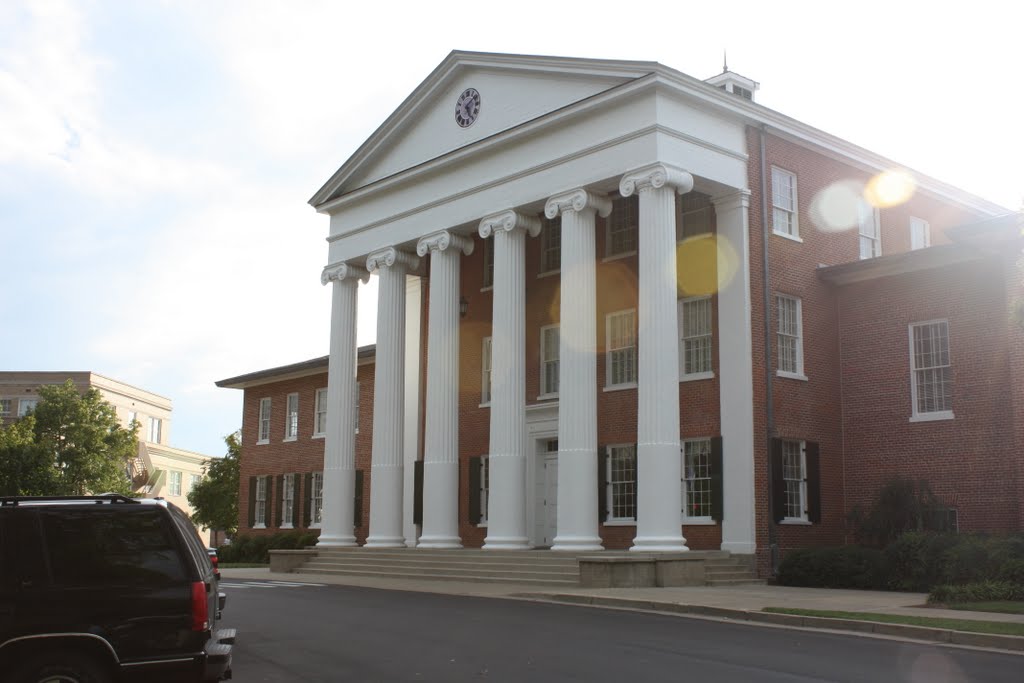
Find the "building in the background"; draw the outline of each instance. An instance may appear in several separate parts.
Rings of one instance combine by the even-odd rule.
[[[87,371],[62,372],[16,371],[0,371],[0,417],[5,423],[23,416],[35,407],[39,399],[39,387],[46,385],[61,385],[70,380],[81,393],[95,388],[104,400],[113,406],[122,425],[127,427],[134,421],[138,423],[139,450],[136,457],[130,464],[129,475],[135,495],[154,498],[161,496],[191,514],[192,510],[187,499],[188,492],[203,477],[203,466],[209,460],[208,456],[170,446],[172,404],[170,399],[99,374]],[[199,529],[205,541],[209,539],[209,530]]]

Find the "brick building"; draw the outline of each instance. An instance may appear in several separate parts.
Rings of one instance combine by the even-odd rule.
[[[702,82],[658,64],[453,52],[310,200],[330,218],[329,259],[321,279],[333,288],[330,356],[218,382],[245,391],[241,529],[320,525],[322,545],[518,548],[545,547],[567,551],[720,549],[755,557],[765,572],[772,549],[843,542],[848,512],[896,474],[927,478],[965,529],[1024,529],[1024,332],[1010,320],[1014,300],[1022,295],[1019,218],[988,202],[754,103],[757,83],[729,71]],[[355,352],[355,292],[371,271],[379,276],[376,347]]]

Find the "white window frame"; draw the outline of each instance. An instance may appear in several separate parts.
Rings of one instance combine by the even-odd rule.
[[[129,429],[131,427],[132,423],[138,421],[138,416],[137,411],[131,410],[127,414],[127,419],[126,423]]]
[[[182,471],[170,471],[168,479],[168,491],[169,495],[178,496],[182,495]]]
[[[806,452],[806,441],[782,439],[782,466],[785,495],[783,517],[780,523],[801,524],[809,524],[808,512]],[[792,516],[788,514],[790,510],[789,500],[791,489],[795,486],[798,497],[798,506],[801,511],[800,516]],[[787,475],[792,471],[787,471],[787,457],[792,458],[795,454],[799,459],[799,466],[798,479]],[[798,453],[793,452],[793,448],[798,449]]]
[[[562,231],[561,216],[554,219],[544,219],[541,235],[540,248],[540,270],[538,278],[560,273],[561,255],[561,239]]]
[[[632,308],[613,312],[606,315],[606,384],[604,391],[634,388],[637,386],[637,375],[638,371],[637,358],[638,333],[637,328],[636,309]],[[621,354],[626,358],[631,360],[629,373],[632,378],[623,378],[627,381],[614,382],[613,369],[615,365],[616,354]],[[613,338],[613,328],[621,318],[631,321],[629,327],[632,335],[631,340],[617,340]],[[631,344],[621,344],[622,341],[631,341]]]
[[[492,337],[489,336],[482,339],[481,374],[481,400],[480,407],[490,407],[492,384],[492,354],[493,350]]]
[[[266,500],[267,476],[256,476],[256,486],[254,512],[254,529],[263,529],[267,528],[266,519]]]
[[[494,271],[494,262],[495,240],[493,235],[491,238],[483,240],[483,252],[482,256],[483,262],[483,270],[481,291],[489,291],[493,289]]]
[[[710,296],[681,297],[677,302],[678,310],[677,316],[679,340],[679,363],[680,381],[693,381],[713,378],[713,318],[712,305]],[[707,368],[693,372],[686,372],[686,365],[687,351],[693,346],[705,344],[707,345]],[[687,323],[689,319],[686,314],[689,307],[699,303],[706,307],[706,332],[692,333]]]
[[[795,173],[772,165],[771,169],[772,195],[772,230],[774,234],[798,241],[802,241],[799,233],[797,191],[797,178]],[[788,180],[788,187],[784,186]]]
[[[311,506],[310,515],[310,528],[321,528],[323,516],[323,472],[313,472],[311,477],[310,484],[311,489],[309,493]]]
[[[257,445],[265,444],[269,444],[270,423],[272,404],[272,399],[269,397],[260,398],[258,417],[258,430]]]
[[[315,409],[313,438],[324,438],[326,434],[328,397],[328,389],[325,387],[316,389],[315,396]]]
[[[155,417],[149,417],[149,443],[161,443],[162,431],[162,419]]]
[[[299,410],[299,395],[296,391],[286,395],[286,408],[285,415],[284,436],[283,441],[296,441],[298,434]]]
[[[880,210],[861,198],[857,205],[857,210],[860,256],[860,260],[882,256],[881,241],[880,218]]]
[[[9,417],[12,415],[12,411],[13,399],[7,398],[0,398],[0,417]]]
[[[559,394],[560,368],[560,327],[558,323],[541,327],[540,334],[540,394],[536,397],[540,400],[557,398]],[[549,349],[549,340],[550,336],[554,336],[553,349]],[[553,351],[553,357],[549,355],[549,351]]]
[[[488,527],[489,490],[489,464],[490,460],[489,455],[481,455],[480,459],[480,518],[477,527]]]
[[[806,381],[809,378],[805,375],[804,360],[802,312],[802,300],[798,297],[777,293],[775,309],[776,315],[776,376]],[[784,338],[794,340],[795,348],[795,370],[782,369],[782,343]],[[796,329],[783,331],[781,303],[784,299],[795,303],[795,317]]]
[[[911,405],[912,409],[910,422],[918,422],[955,419],[952,407],[952,387],[950,391],[949,407],[944,409],[931,411],[920,411],[918,402],[920,390],[918,378],[923,373],[945,370],[948,375],[948,382],[951,387],[953,383],[951,357],[951,347],[949,329],[949,324],[947,319],[932,320],[912,323],[908,326],[911,393]],[[915,348],[915,329],[944,325],[946,353],[946,363],[922,367],[918,367],[918,359]]]
[[[606,521],[603,523],[607,526],[632,526],[637,524],[636,516],[638,497],[638,485],[636,444],[630,443],[626,444],[613,444],[606,446],[606,499],[608,507]],[[615,451],[632,451],[633,465],[632,480],[622,479],[616,479],[616,470],[614,463]],[[628,487],[632,485],[632,516],[616,515],[615,486],[627,487],[622,493],[627,496],[631,494]],[[629,506],[628,500],[623,504]]]
[[[201,480],[201,475],[193,473],[190,473],[189,478],[189,491],[193,490],[197,484],[198,485]]]
[[[911,241],[911,250],[916,250],[931,247],[930,232],[930,226],[929,222],[923,219],[911,216],[909,220],[909,225]]]
[[[20,398],[18,404],[18,417],[21,418],[28,414],[30,410],[34,411],[38,404],[39,400],[38,398]]]
[[[639,230],[639,201],[636,195],[632,197],[614,199],[611,215],[606,219],[605,242],[605,255],[603,262],[631,256],[638,254]],[[633,232],[633,248],[615,252],[613,248],[615,235],[625,234]],[[624,207],[636,206],[636,214],[631,222],[625,215]]]
[[[353,402],[353,409],[354,413],[353,420],[355,434],[359,434],[360,414],[361,382],[355,382],[355,394]]]
[[[281,497],[281,529],[288,529],[294,528],[294,510],[293,506],[294,498],[294,481],[295,473],[283,475],[280,495]]]
[[[682,523],[690,525],[711,525],[716,523],[711,513],[714,503],[712,498],[715,494],[712,482],[711,472],[712,462],[712,445],[710,437],[681,439],[680,444],[681,472],[681,499],[683,508],[681,512]],[[694,493],[706,493],[708,497],[708,515],[691,515],[691,509],[688,498],[691,480],[707,481],[707,491],[701,490]],[[687,449],[699,445],[707,448],[698,454],[707,458],[707,476],[696,477],[697,471],[693,472],[694,476],[690,477],[690,471],[687,467]]]

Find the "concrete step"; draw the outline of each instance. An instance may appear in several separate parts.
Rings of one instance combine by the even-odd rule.
[[[440,563],[509,566],[544,566],[577,568],[577,558],[544,557],[533,557],[513,558],[501,556],[472,556],[456,554],[381,553],[372,552],[319,552],[316,559],[326,559],[359,562],[364,561],[406,563]]]
[[[755,578],[751,576],[751,577],[738,578],[718,579],[719,578],[705,580],[705,585],[710,586],[750,585],[765,585],[767,580]]]
[[[748,578],[757,578],[753,573],[745,570],[723,571],[708,571],[706,568],[705,573],[705,578],[709,580],[743,579]]]
[[[467,561],[424,559],[399,559],[367,557],[363,558],[352,558],[332,556],[314,558],[308,561],[306,566],[318,566],[328,564],[343,564],[354,567],[363,566],[389,566],[406,569],[441,569],[448,568],[455,569],[478,568],[492,570],[529,571],[548,571],[578,574],[578,567],[575,563],[569,564],[559,564],[535,562],[521,563],[503,563]]]
[[[450,573],[434,575],[427,577],[418,572],[349,570],[345,569],[319,569],[303,567],[302,573],[313,575],[343,575],[414,580],[419,579],[472,582],[481,583],[512,583],[542,586],[578,586],[578,581],[575,577],[571,580],[566,579],[544,578],[513,576],[473,575],[475,574],[455,575]]]
[[[578,580],[578,573],[574,571],[548,571],[532,569],[507,568],[503,567],[496,568],[474,567],[469,566],[457,567],[444,566],[426,567],[402,567],[387,563],[357,563],[316,562],[307,564],[303,569],[303,573],[311,569],[322,570],[363,571],[376,573],[383,572],[398,572],[412,575],[429,576],[445,575],[456,576],[521,576],[525,578],[550,578],[560,580]]]

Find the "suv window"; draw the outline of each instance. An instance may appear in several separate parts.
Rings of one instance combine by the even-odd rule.
[[[130,509],[94,508],[87,510],[79,509],[47,510],[40,513],[49,552],[54,584],[68,586],[92,586],[181,584],[187,577],[173,538],[159,510],[150,508]]]
[[[40,542],[38,519],[33,511],[13,510],[0,517],[0,556],[3,560],[0,564],[0,589],[11,590],[28,585],[43,586],[48,582],[45,561]]]

